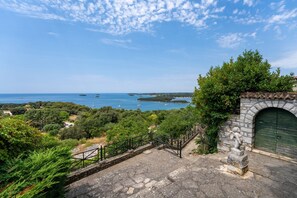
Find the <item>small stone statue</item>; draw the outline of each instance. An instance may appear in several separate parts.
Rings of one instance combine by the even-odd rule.
[[[242,139],[242,134],[241,136],[239,127],[235,127],[231,130],[228,130],[230,137],[230,139],[234,140],[234,146],[229,154],[227,159],[228,167],[228,171],[234,173],[241,175],[242,175],[248,171],[248,157],[243,148],[242,147],[243,140]]]
[[[242,144],[242,135],[240,133],[240,129],[238,127],[234,127],[232,130],[231,132],[230,130],[230,139],[234,139],[235,143],[234,141],[234,148],[239,149],[240,151],[240,147]]]

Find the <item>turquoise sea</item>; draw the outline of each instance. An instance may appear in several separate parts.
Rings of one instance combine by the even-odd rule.
[[[96,97],[97,94],[93,93],[85,94],[85,96],[82,96],[78,93],[74,93],[72,94],[0,94],[0,103],[24,103],[40,101],[65,102],[72,102],[74,103],[88,106],[92,108],[100,108],[106,106],[110,106],[114,108],[119,108],[132,110],[141,109],[142,111],[155,110],[166,110],[182,108],[186,107],[189,104],[175,103],[153,102],[149,102],[139,101],[136,99],[141,96],[130,96],[126,93],[102,93]],[[141,97],[145,96],[143,95]]]

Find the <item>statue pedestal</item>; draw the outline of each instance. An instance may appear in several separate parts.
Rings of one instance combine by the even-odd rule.
[[[231,151],[228,156],[227,161],[228,165],[227,169],[229,172],[241,175],[244,175],[248,170],[248,156],[249,155],[245,154],[244,150],[240,150],[235,148],[231,148]]]

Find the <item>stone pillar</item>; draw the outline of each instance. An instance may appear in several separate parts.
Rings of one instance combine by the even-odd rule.
[[[228,156],[227,161],[228,165],[227,170],[232,173],[241,175],[241,176],[245,174],[248,170],[248,156],[242,148],[242,150],[235,148],[231,148],[231,151]]]

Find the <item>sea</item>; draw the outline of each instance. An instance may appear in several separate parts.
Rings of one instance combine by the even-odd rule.
[[[71,102],[77,104],[84,105],[93,108],[99,108],[107,106],[112,106],[110,107],[121,109],[134,110],[139,109],[143,111],[158,110],[167,110],[183,108],[189,105],[185,103],[170,103],[160,102],[142,101],[136,100],[140,97],[150,97],[150,95],[134,95],[132,96],[127,93],[102,93],[98,94],[94,93],[88,93],[84,94],[76,93],[70,93],[64,94],[61,93],[57,94],[0,94],[0,104],[7,103],[15,103],[19,104],[24,103],[41,101],[62,102]],[[180,98],[185,99],[191,103],[191,98]]]

